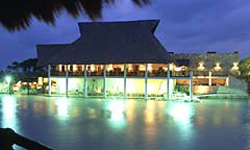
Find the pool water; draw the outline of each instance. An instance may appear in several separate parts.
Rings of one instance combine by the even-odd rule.
[[[158,101],[150,100],[146,101],[142,100],[94,99],[73,98],[53,97],[51,98],[39,96],[14,96],[2,95],[0,98],[0,123],[1,127],[8,127],[12,128],[17,132],[25,136],[49,146],[57,150],[79,150],[83,149],[92,150],[171,150],[250,150],[250,101],[246,100],[204,100],[198,103],[171,101]],[[15,146],[15,150],[20,148]]]

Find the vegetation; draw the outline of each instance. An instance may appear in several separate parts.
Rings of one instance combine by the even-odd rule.
[[[27,84],[22,86],[19,90],[19,93],[22,93],[33,94],[37,92],[33,91],[37,89],[30,89],[30,86],[29,86],[31,82],[36,82],[39,75],[44,72],[43,68],[41,67],[37,67],[36,65],[37,63],[37,59],[35,58],[31,58],[20,62],[14,61],[11,65],[7,66],[7,68],[6,72],[1,74],[2,78],[3,78],[6,76],[11,76],[12,80],[11,82],[11,86],[12,88],[14,84],[21,80],[23,82],[27,82]],[[14,91],[10,92],[13,93],[13,92]],[[12,89],[11,87],[10,89]],[[0,91],[1,93],[1,89]]]
[[[242,76],[246,77],[250,76],[250,58],[245,58],[247,59],[243,59],[239,64],[239,69],[241,73]]]
[[[177,92],[184,93],[188,95],[189,95],[189,86],[187,85],[175,85],[174,90],[175,94]]]
[[[82,12],[86,13],[89,18],[93,20],[98,19],[96,18],[101,18],[102,10],[104,4],[112,4],[118,0],[20,0],[10,0],[8,1],[4,1],[0,6],[0,23],[10,31],[28,28],[31,23],[32,17],[34,17],[41,21],[43,21],[49,24],[54,24],[57,16],[62,10],[66,10],[71,16],[75,17],[79,16]],[[131,0],[137,5],[142,6],[149,3],[150,0]]]

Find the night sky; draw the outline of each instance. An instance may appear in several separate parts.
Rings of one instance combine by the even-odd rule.
[[[104,7],[102,19],[99,21],[123,21],[132,20],[155,19],[160,19],[161,21],[159,26],[156,31],[156,35],[168,51],[172,51],[176,53],[201,53],[209,51],[216,51],[220,53],[224,53],[238,51],[240,52],[240,58],[250,57],[250,1],[248,0],[152,0],[151,5],[141,8],[132,4],[132,2],[128,0],[120,0],[114,5]],[[73,18],[64,12],[62,12],[58,17],[55,27],[38,21],[34,18],[32,22],[31,27],[26,30],[18,31],[11,33],[0,25],[0,47],[2,54],[1,53],[0,69],[3,69],[14,61],[21,61],[28,58],[36,57],[36,44],[63,44],[72,42],[79,36],[79,32],[77,22],[91,21],[84,14],[76,19]]]

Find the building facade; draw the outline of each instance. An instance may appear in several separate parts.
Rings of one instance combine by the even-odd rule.
[[[179,85],[188,85],[189,99],[192,99],[192,94],[203,94],[209,90],[195,90],[201,86],[205,86],[209,88],[220,85],[229,86],[229,75],[235,75],[239,74],[238,65],[238,53],[228,54],[207,53],[205,54],[179,54],[169,53],[161,44],[154,35],[154,33],[159,21],[155,20],[147,20],[146,21],[114,22],[78,23],[81,35],[76,41],[66,44],[37,45],[38,59],[38,65],[48,67],[48,75],[43,77],[39,77],[38,84],[45,85],[48,95],[81,95],[85,97],[90,96],[101,96],[105,98],[109,96],[128,98],[143,97],[147,99],[151,97],[163,97],[167,99],[171,99],[175,92],[175,87]]]
[[[106,22],[84,23],[79,24],[81,35],[77,40],[70,44],[48,45],[37,45],[38,59],[38,66],[48,66],[48,77],[39,79],[41,84],[47,83],[48,94],[64,94],[67,96],[76,94],[77,95],[81,94],[86,97],[89,96],[102,96],[106,98],[108,96],[121,96],[125,98],[130,97],[143,97],[146,99],[151,96],[161,95],[169,99],[174,87],[174,80],[171,76],[171,72],[176,62],[174,58],[170,55],[157,39],[154,35],[154,33],[159,21],[155,20],[149,20],[145,21],[117,22]]]

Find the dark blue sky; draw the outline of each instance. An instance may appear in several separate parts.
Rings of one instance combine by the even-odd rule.
[[[161,21],[159,26],[156,31],[156,35],[168,51],[173,51],[177,53],[201,53],[209,51],[216,51],[220,53],[239,51],[241,59],[246,57],[250,57],[250,1],[248,0],[164,0],[151,0],[152,4],[143,8],[140,8],[134,5],[128,0],[120,0],[114,5],[105,7],[103,11],[103,16],[101,21],[117,21],[132,20],[155,19],[160,19]],[[90,21],[85,14],[75,19],[63,12],[58,17],[56,24],[56,26],[51,26],[33,19],[31,27],[26,30],[10,33],[0,25],[0,47],[2,54],[1,53],[0,69],[5,69],[6,66],[16,60],[19,61],[32,57],[36,57],[36,44],[49,44],[68,43],[73,41],[79,36],[79,32],[77,22],[86,21]]]

